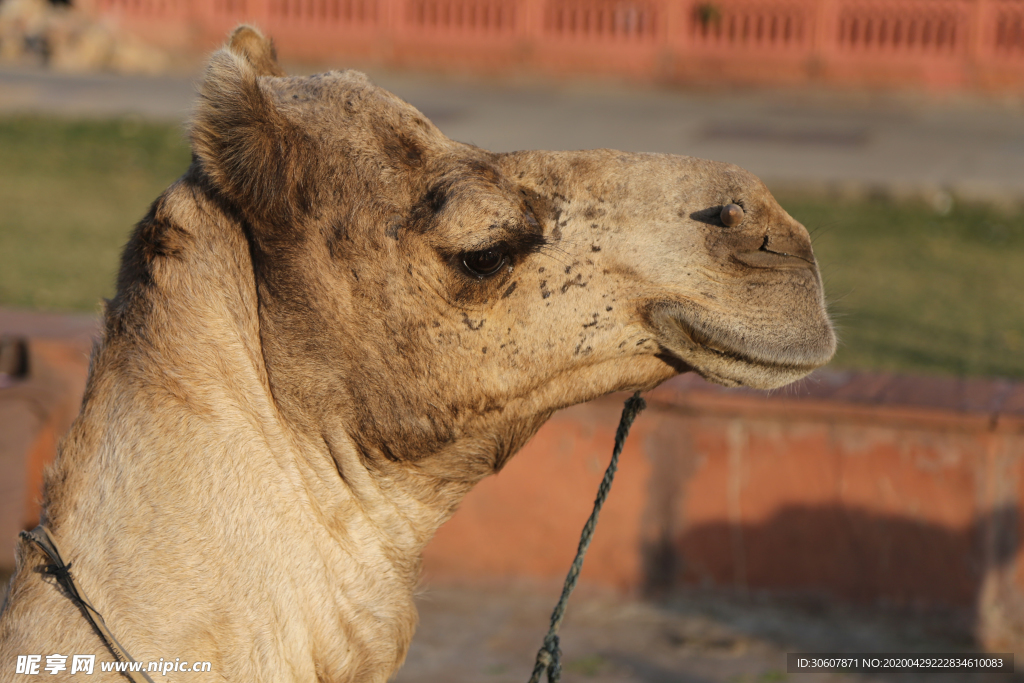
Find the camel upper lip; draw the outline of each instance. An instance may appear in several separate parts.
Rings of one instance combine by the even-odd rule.
[[[763,247],[757,250],[742,252],[733,255],[734,260],[754,268],[777,269],[814,268],[815,264],[813,261],[798,255],[770,250]]]

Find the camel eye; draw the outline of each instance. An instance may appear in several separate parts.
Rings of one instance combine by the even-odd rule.
[[[462,260],[463,264],[468,271],[474,275],[481,278],[491,276],[497,273],[507,262],[507,257],[504,251],[496,248],[466,253],[463,255]]]

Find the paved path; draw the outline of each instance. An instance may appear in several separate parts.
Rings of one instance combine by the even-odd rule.
[[[73,117],[97,117],[139,115],[149,118],[179,121],[186,118],[196,96],[196,88],[192,79],[181,77],[148,77],[99,74],[67,75],[36,69],[20,69],[5,67],[0,69],[0,112],[31,112]]]
[[[753,595],[746,598],[681,594],[653,605],[580,591],[572,599],[561,632],[565,683],[764,683],[788,681],[795,683],[1021,683],[1024,675],[986,673],[786,674],[786,652],[938,652],[959,650],[963,643],[948,635],[948,621],[898,618],[821,604],[771,601]],[[418,601],[422,619],[405,665],[394,683],[526,683],[548,624],[550,611],[561,587],[505,587],[501,589],[427,588]]]
[[[78,343],[87,351],[100,332],[99,321],[96,316],[86,313],[57,313],[33,311],[0,307],[0,335],[8,335],[60,340]]]
[[[495,150],[611,148],[691,155],[734,162],[763,177],[771,187],[798,186],[855,192],[875,189],[928,196],[944,190],[957,196],[1010,201],[1024,201],[1024,100],[997,102],[959,96],[939,100],[909,95],[867,96],[862,94],[824,91],[691,92],[634,88],[618,85],[487,82],[371,71],[370,76],[423,110],[448,136]],[[0,109],[94,116],[133,114],[172,120],[184,120],[195,97],[194,79],[180,77],[67,76],[38,70],[0,70]]]

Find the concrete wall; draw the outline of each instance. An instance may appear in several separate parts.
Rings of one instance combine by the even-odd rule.
[[[54,459],[58,440],[68,429],[78,412],[88,369],[88,346],[73,342],[36,338],[28,344],[28,376],[23,380],[9,379],[0,373],[0,538],[5,540],[0,547],[0,573],[14,567],[14,540],[20,530],[34,527],[38,522],[43,468]]]

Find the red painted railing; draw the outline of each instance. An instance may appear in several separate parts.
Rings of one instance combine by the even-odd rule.
[[[810,53],[813,49],[816,2],[748,2],[723,5],[712,4],[698,5],[691,14],[686,37],[695,49],[720,51],[744,50],[780,52]]]
[[[566,71],[599,71],[661,80],[848,83],[1008,89],[1024,85],[1024,0],[212,0],[80,0],[79,5],[163,45],[207,49],[223,40],[225,32],[240,22],[253,22],[274,36],[283,55],[296,59],[334,60],[353,57],[394,63]]]
[[[910,2],[905,1],[897,5],[887,2],[874,2],[848,3],[839,13],[835,48],[841,51],[856,54],[872,55],[878,58],[888,58],[913,55],[931,58],[955,58],[966,54],[970,20],[970,5],[958,0],[921,0]]]

